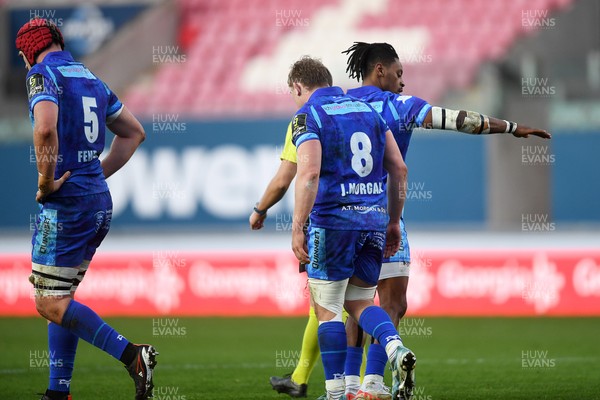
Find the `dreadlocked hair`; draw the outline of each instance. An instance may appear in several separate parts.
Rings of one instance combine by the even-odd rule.
[[[388,65],[399,58],[394,48],[389,43],[376,43],[355,42],[352,46],[341,53],[348,54],[347,66],[346,70],[350,78],[356,78],[359,82],[372,71],[377,63]]]

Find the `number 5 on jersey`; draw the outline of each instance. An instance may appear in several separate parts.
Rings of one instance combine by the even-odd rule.
[[[98,119],[96,112],[92,110],[97,108],[96,98],[90,97],[82,96],[82,101],[84,116],[84,130],[85,136],[89,143],[93,143],[97,140],[99,132]]]

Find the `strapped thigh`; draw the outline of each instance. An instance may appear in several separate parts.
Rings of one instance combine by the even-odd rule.
[[[35,296],[70,296],[73,285],[77,278],[79,268],[48,266],[35,263],[32,263],[32,273],[29,278],[29,281],[34,285],[35,291]]]
[[[349,283],[346,289],[345,297],[346,301],[368,300],[372,300],[374,299],[377,286],[365,287],[360,287],[353,284]]]
[[[348,278],[340,281],[329,281],[313,278],[309,278],[309,285],[313,301],[321,307],[335,314],[335,317],[331,321],[342,321],[342,313],[345,293],[348,282]]]

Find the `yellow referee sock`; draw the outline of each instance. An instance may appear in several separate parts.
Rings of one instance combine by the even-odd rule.
[[[360,374],[360,379],[362,385],[366,371],[367,358],[368,348],[369,341],[367,340],[367,342],[364,347],[363,353],[363,357],[361,365]],[[369,340],[370,336],[367,336]]]
[[[306,384],[308,381],[320,353],[317,334],[319,325],[314,309],[311,305],[309,313],[309,318],[304,333],[300,357],[297,365],[292,375],[292,381],[298,384]]]

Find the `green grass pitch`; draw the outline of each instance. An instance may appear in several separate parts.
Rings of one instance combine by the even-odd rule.
[[[600,318],[407,318],[401,328],[405,344],[417,354],[417,385],[414,400],[469,399],[600,399]],[[228,399],[289,399],[272,391],[268,382],[269,376],[291,373],[300,345],[306,318],[109,318],[108,322],[132,341],[153,343],[160,353],[155,374],[155,400]],[[2,318],[0,322],[0,399],[37,399],[36,392],[43,392],[47,383],[47,374],[45,322],[40,318]],[[119,362],[86,343],[80,341],[71,391],[75,400],[108,399],[133,399],[133,383]],[[322,367],[319,360],[309,383],[309,399],[314,399],[324,392]]]

